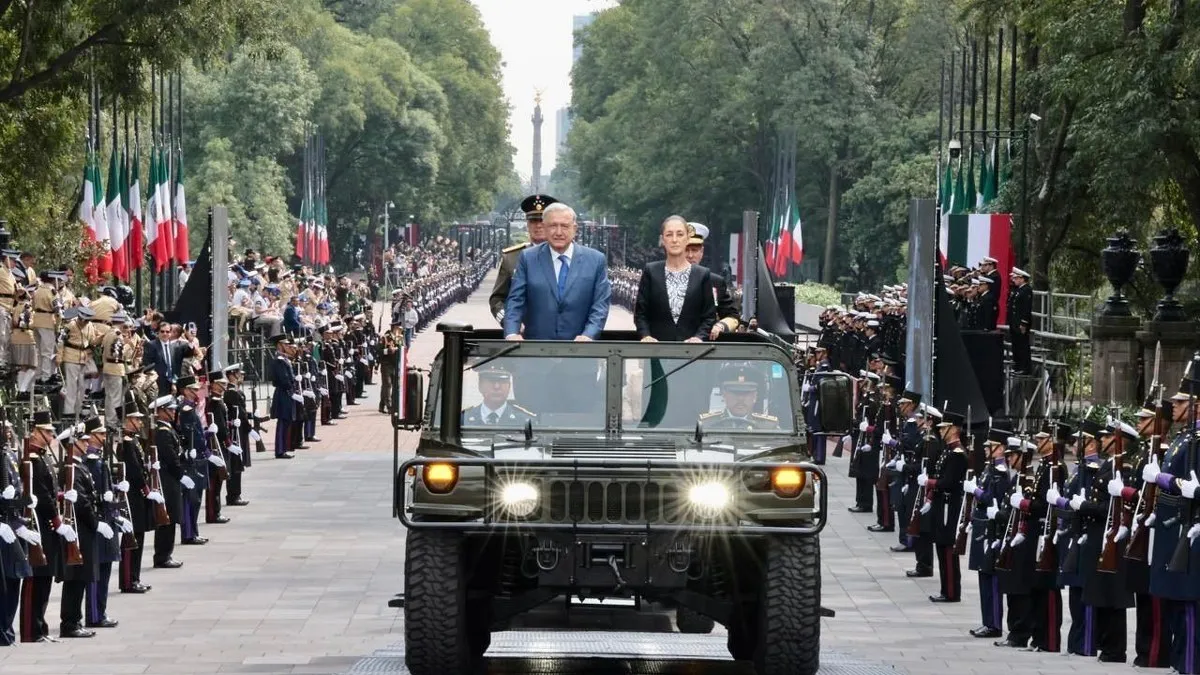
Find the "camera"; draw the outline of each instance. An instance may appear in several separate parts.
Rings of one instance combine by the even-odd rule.
[[[962,150],[962,145],[960,140],[956,138],[950,140],[948,145],[949,155],[951,159],[957,159],[960,157]]]

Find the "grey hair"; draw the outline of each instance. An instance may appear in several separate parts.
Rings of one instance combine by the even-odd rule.
[[[571,207],[564,203],[560,202],[556,202],[546,207],[542,214],[543,220],[547,220],[547,217],[555,213],[562,212],[569,214],[571,223],[575,223],[577,217],[576,213]]]

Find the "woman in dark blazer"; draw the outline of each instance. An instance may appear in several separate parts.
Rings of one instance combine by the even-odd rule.
[[[686,220],[674,214],[667,218],[661,226],[661,243],[666,253],[666,260],[653,262],[647,265],[642,274],[634,309],[634,320],[637,332],[643,341],[677,341],[698,342],[706,339],[717,317],[711,274],[706,267],[690,264],[686,258],[686,248],[693,233]]]

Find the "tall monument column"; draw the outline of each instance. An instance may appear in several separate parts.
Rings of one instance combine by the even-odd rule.
[[[534,194],[540,193],[541,163],[541,130],[543,117],[540,105],[541,99],[541,91],[535,92],[535,107],[532,119],[534,129],[532,155],[532,176],[531,187]]]

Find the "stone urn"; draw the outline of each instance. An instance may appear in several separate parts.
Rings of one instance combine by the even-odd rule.
[[[1114,236],[1107,239],[1108,245],[1101,253],[1102,271],[1113,288],[1113,293],[1107,300],[1101,313],[1105,316],[1131,316],[1129,304],[1121,290],[1131,282],[1141,256],[1134,246],[1134,242],[1126,230],[1119,230]]]
[[[1175,292],[1185,275],[1189,259],[1189,251],[1177,229],[1171,228],[1160,231],[1153,239],[1153,246],[1150,250],[1150,268],[1154,279],[1164,290],[1164,296],[1158,301],[1154,321],[1159,322],[1168,322],[1185,321],[1186,317],[1182,305],[1175,297]]]

